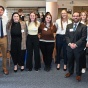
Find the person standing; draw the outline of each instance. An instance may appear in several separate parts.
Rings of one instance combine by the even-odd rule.
[[[41,68],[40,57],[39,44],[38,32],[38,28],[40,24],[41,23],[37,21],[36,18],[36,14],[33,12],[31,12],[29,17],[29,21],[26,22],[28,31],[27,35],[28,33],[27,38],[27,56],[26,63],[26,67],[28,71],[32,71],[33,65],[33,61],[32,63],[33,59],[33,50],[34,52],[34,59],[35,63],[34,67],[35,71],[37,71]]]
[[[40,36],[40,41],[39,39],[40,43],[40,48],[43,55],[43,60],[45,65],[44,70],[48,72],[49,70],[50,72],[52,60],[52,56],[54,47],[54,42],[55,42],[54,38],[54,34],[56,31],[57,30],[56,27],[52,22],[52,16],[49,12],[46,16],[45,14],[45,21],[44,22],[40,24],[39,30],[38,31],[40,32],[38,32]]]
[[[9,72],[7,69],[7,64],[6,66],[7,62],[7,36],[6,27],[8,20],[8,18],[4,16],[3,17],[4,11],[5,10],[3,6],[0,6],[0,45],[2,56],[2,66],[3,72],[6,76],[7,74],[8,76]]]
[[[66,71],[67,69],[67,52],[66,47],[67,45],[65,37],[66,28],[67,24],[73,23],[68,19],[68,15],[66,10],[62,10],[61,13],[61,18],[56,20],[56,25],[57,29],[56,36],[56,49],[57,53],[56,60],[57,67],[56,67],[58,71],[60,68],[61,52],[63,48],[63,52],[64,64],[63,70]]]
[[[24,60],[26,49],[26,23],[24,21],[20,21],[20,17],[18,13],[19,12],[14,12],[12,15],[11,19],[8,23],[7,26],[7,30],[8,42],[8,46],[7,50],[10,51],[14,65],[14,72],[17,72],[18,68],[18,65],[21,66],[20,70],[23,71],[24,69]]]
[[[65,76],[66,78],[71,76],[74,72],[74,60],[76,63],[76,76],[77,74],[76,79],[77,81],[81,81],[81,75],[82,65],[81,61],[82,61],[80,58],[83,53],[84,49],[86,45],[87,31],[87,26],[83,25],[85,24],[80,23],[80,14],[78,12],[74,12],[72,17],[73,21],[73,23],[72,23],[68,25],[67,24],[66,33],[66,41],[68,45],[67,47],[67,51],[68,65],[68,72]]]
[[[88,47],[88,42],[86,43],[86,46],[84,50],[84,52],[81,57],[82,58],[82,73],[85,73],[86,72],[86,47]],[[80,21],[82,23],[87,26],[87,31],[88,31],[87,13],[86,12],[81,12],[80,17],[81,17],[81,20]],[[87,34],[87,41],[88,41],[88,34]],[[87,32],[88,33],[88,32]]]

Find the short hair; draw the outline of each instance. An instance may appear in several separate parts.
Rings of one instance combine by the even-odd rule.
[[[0,6],[0,8],[4,9],[2,10],[4,11],[5,10],[3,6]]]
[[[19,9],[18,12],[23,12],[23,10],[21,9]]]

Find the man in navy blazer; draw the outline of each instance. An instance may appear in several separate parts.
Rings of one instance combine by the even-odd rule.
[[[76,73],[77,77],[76,75],[76,80],[80,81],[81,79],[81,68],[82,70],[81,62],[81,58],[80,58],[82,54],[84,49],[85,49],[86,44],[87,32],[87,27],[79,22],[80,18],[80,14],[78,12],[74,12],[72,17],[73,21],[73,23],[69,24],[68,26],[67,24],[66,35],[66,41],[68,45],[67,47],[67,51],[68,65],[68,73],[64,76],[66,77],[70,77],[74,72],[74,60],[76,63]]]

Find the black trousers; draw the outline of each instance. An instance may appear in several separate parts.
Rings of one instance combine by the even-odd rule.
[[[21,62],[20,60],[21,66],[24,66],[25,59],[26,51],[27,50],[21,50]]]
[[[43,55],[43,60],[46,67],[50,67],[51,66],[52,58],[53,51],[54,47],[54,42],[44,42],[40,41],[40,48]]]
[[[17,64],[21,66],[22,66],[21,59],[21,39],[19,38],[14,38],[16,39],[12,39],[11,42],[11,54],[14,65],[18,65]]]
[[[83,51],[79,52],[74,52],[74,50],[71,52],[67,51],[68,63],[68,67],[69,73],[73,74],[74,72],[74,62],[76,62],[76,72],[77,76],[81,76],[82,65],[81,61],[82,62],[81,58],[82,60],[81,56],[83,53]]]
[[[65,39],[65,35],[61,35],[57,34],[56,37],[56,49],[57,53],[56,60],[56,64],[60,64],[61,56],[61,51],[63,48],[63,52],[64,64],[67,65],[67,49],[66,51],[67,44]]]
[[[34,52],[34,59],[35,63],[34,68],[37,69],[41,68],[40,56],[39,47],[39,39],[37,35],[28,35],[27,38],[27,53],[26,66],[27,69],[32,69],[33,67],[33,50]]]

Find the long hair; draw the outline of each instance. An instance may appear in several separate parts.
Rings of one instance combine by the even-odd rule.
[[[87,25],[88,25],[87,17],[87,13],[88,12],[84,11],[80,13],[80,17],[82,14],[83,13],[85,13],[86,17],[84,24]],[[83,19],[81,17],[80,21]]]
[[[63,31],[63,25],[62,20],[63,22],[62,12],[61,15],[61,27]],[[65,10],[63,10],[60,12],[65,11],[67,14],[67,11]],[[67,19],[67,24],[68,22],[68,17]]]
[[[30,15],[33,13],[34,15],[35,13],[35,20],[34,21],[36,27],[38,23],[37,24],[36,13],[35,12],[31,12]],[[29,15],[29,17],[28,26],[31,22],[30,16]]]
[[[13,22],[14,22],[13,17],[15,14],[18,14],[19,18],[20,17],[18,13],[19,12],[14,12],[11,17],[10,22],[9,20],[7,28],[10,29]]]

